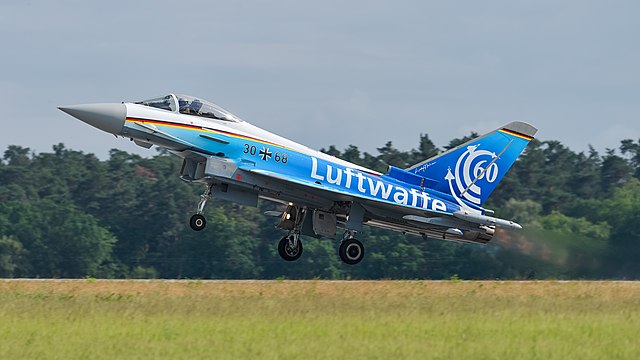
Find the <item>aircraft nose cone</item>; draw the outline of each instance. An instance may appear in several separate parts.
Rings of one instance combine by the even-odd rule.
[[[126,107],[124,104],[114,103],[101,103],[97,104],[88,104],[57,107],[62,111],[92,126],[112,134],[119,134],[123,129],[126,117]]]

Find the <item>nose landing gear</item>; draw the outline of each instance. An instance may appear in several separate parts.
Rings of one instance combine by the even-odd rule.
[[[213,184],[208,184],[205,192],[201,195],[201,199],[198,205],[197,212],[190,219],[190,227],[195,231],[199,231],[203,230],[206,226],[206,218],[203,216],[204,208],[211,195],[212,188]]]

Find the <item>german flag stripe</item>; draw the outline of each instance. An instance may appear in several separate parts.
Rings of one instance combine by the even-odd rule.
[[[499,131],[508,134],[530,141],[534,138],[533,137],[522,134],[515,131],[510,130],[506,129],[502,129]]]
[[[271,142],[265,140],[229,132],[227,131],[198,126],[172,122],[150,119],[127,117],[126,122],[135,123],[145,124],[149,124],[167,127],[178,128],[197,131],[202,131],[210,133],[223,135],[239,139],[245,140],[252,141],[289,150],[294,150],[285,146]]]
[[[253,141],[272,146],[299,153],[297,150],[278,144],[264,140],[252,137],[242,135],[221,130],[186,124],[150,119],[127,117],[125,121],[130,123],[151,124],[166,127],[178,128],[196,131],[202,131],[215,134],[218,134],[248,141]],[[363,168],[359,168],[357,169],[372,176],[380,177],[380,174],[370,171],[368,171]]]

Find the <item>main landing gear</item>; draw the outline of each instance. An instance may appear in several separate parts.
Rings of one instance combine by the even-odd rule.
[[[341,243],[339,249],[339,256],[343,262],[350,265],[354,265],[358,263],[363,259],[364,255],[364,247],[362,243],[358,240],[354,238],[356,232],[349,230],[347,230],[344,235]]]
[[[290,229],[289,234],[280,240],[278,246],[278,252],[282,259],[286,261],[295,261],[302,255],[303,247],[300,237],[301,230],[307,209],[305,208],[291,206],[283,213],[281,223],[284,227]]]
[[[204,193],[201,195],[201,199],[198,205],[197,212],[190,219],[190,227],[195,231],[199,231],[203,230],[206,226],[206,218],[203,216],[204,208],[209,198],[210,198],[213,184],[209,184],[206,189]]]
[[[302,226],[304,222],[305,215],[307,215],[307,208],[303,208],[290,206],[283,214],[278,227],[290,230],[289,234],[281,239],[278,244],[278,252],[281,258],[286,261],[294,261],[300,258],[304,249],[300,237]],[[349,265],[354,265],[359,263],[363,258],[365,253],[363,244],[355,238],[356,231],[352,230],[347,230],[344,234],[339,249],[339,256],[343,262]]]
[[[349,265],[354,265],[359,263],[364,257],[365,252],[363,244],[358,240],[354,238],[352,232],[347,231],[344,238],[341,243],[339,249],[339,256],[343,262]],[[282,259],[286,261],[295,261],[302,255],[303,247],[299,233],[292,232],[291,234],[282,238],[278,244],[278,252]]]
[[[289,230],[289,234],[281,239],[278,244],[278,252],[282,259],[286,261],[294,261],[300,258],[304,249],[300,237],[304,221],[308,211],[307,207],[301,207],[289,206],[286,211],[282,214],[282,218],[277,227]],[[339,257],[345,264],[354,265],[362,261],[365,253],[363,244],[355,238],[356,231],[352,230],[346,230],[343,236],[339,249]],[[198,205],[196,213],[190,219],[190,227],[195,231],[202,231],[206,226],[206,219],[203,214],[207,202],[211,196],[213,184],[208,184],[204,192]]]
[[[278,248],[278,252],[282,259],[286,261],[294,261],[298,259],[301,255],[303,250],[302,242],[299,238],[299,234],[294,233],[283,238],[279,241]]]

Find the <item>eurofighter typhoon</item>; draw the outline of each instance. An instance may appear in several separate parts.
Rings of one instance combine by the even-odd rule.
[[[536,128],[524,122],[513,122],[450,150],[405,169],[389,166],[386,173],[380,173],[312,149],[254,126],[213,103],[186,95],[170,94],[163,97],[135,102],[88,104],[59,107],[64,112],[103,131],[130,139],[146,149],[154,145],[166,149],[182,159],[181,178],[187,181],[205,184],[206,188],[190,222],[192,230],[201,231],[207,226],[203,211],[210,196],[255,207],[260,199],[275,201],[287,207],[283,212],[270,211],[264,214],[278,217],[277,227],[289,232],[278,243],[279,254],[285,261],[295,261],[304,251],[300,235],[334,239],[338,228],[344,229],[339,250],[340,259],[348,264],[357,264],[363,259],[365,252],[362,242],[355,237],[365,224],[424,237],[471,243],[486,243],[492,240],[496,227],[521,228],[517,223],[495,217],[483,204],[536,133]]]

